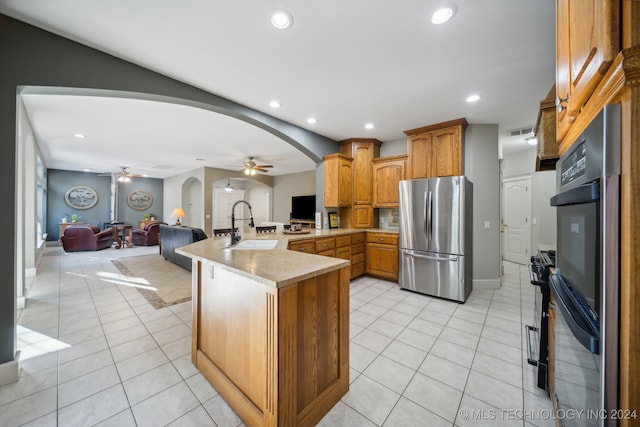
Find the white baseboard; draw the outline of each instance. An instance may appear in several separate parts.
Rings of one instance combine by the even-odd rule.
[[[20,351],[17,351],[14,360],[1,364],[0,365],[0,387],[13,383],[17,382],[20,377]]]
[[[499,277],[496,279],[473,279],[473,289],[484,290],[491,290],[500,289],[501,282]]]

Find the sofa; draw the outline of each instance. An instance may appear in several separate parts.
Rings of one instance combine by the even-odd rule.
[[[66,228],[61,238],[63,248],[66,252],[85,251],[95,251],[111,247],[114,240],[112,227],[102,231],[97,225],[83,224],[78,224],[72,225]]]
[[[202,229],[185,226],[175,226],[164,224],[159,224],[161,254],[164,258],[173,262],[191,271],[192,261],[189,257],[176,253],[175,249],[207,238],[206,234]]]
[[[159,244],[159,237],[160,223],[151,223],[146,225],[143,229],[134,228],[132,231],[132,243],[136,246],[151,246]]]

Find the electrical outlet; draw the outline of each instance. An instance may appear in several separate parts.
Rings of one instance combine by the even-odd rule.
[[[489,230],[490,228],[490,221],[484,221],[484,228],[485,230]]]

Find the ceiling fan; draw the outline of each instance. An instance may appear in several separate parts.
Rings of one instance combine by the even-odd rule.
[[[244,162],[243,171],[245,175],[255,175],[258,171],[265,173],[269,171],[265,168],[273,168],[273,165],[258,165],[253,159],[255,158],[250,157],[248,161]]]
[[[143,176],[141,175],[133,173],[132,173],[128,170],[129,168],[125,166],[120,166],[121,170],[118,172],[101,174],[101,176],[109,176],[113,175],[120,182],[128,182],[133,178],[139,178]]]

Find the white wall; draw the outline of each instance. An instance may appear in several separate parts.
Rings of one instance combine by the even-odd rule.
[[[397,140],[384,142],[380,148],[380,157],[386,157],[391,156],[402,155],[407,154],[407,139],[403,138]]]

